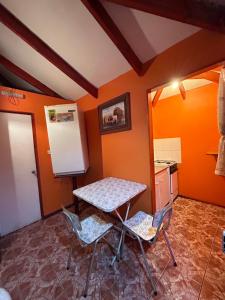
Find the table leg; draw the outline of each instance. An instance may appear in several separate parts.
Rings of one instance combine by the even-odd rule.
[[[125,231],[123,227],[122,228],[122,242],[120,252],[120,258],[122,258],[123,254],[124,247],[125,235]],[[124,221],[126,221],[128,217],[130,209],[130,202],[127,203],[127,208]]]
[[[122,230],[122,240],[120,250],[120,260],[123,256],[124,246],[125,236],[125,232],[126,231]]]
[[[117,210],[116,211],[117,216],[118,216],[122,223],[122,227],[121,234],[120,238],[119,243],[116,254],[113,258],[111,264],[112,266],[117,258],[118,261],[121,257],[122,259],[124,245],[125,235],[125,231],[123,225],[123,221],[124,223],[127,219],[129,214],[130,206],[130,202],[127,203],[127,208],[124,220],[123,220],[121,216]]]
[[[119,261],[120,257],[120,251],[122,242],[123,232],[123,230],[120,237],[120,238],[118,247],[116,251],[116,254],[113,258],[111,263],[111,267],[115,262],[115,260]]]
[[[79,211],[79,202],[80,200],[74,195],[73,194],[73,199],[75,212],[78,216],[80,212]],[[72,189],[75,190],[78,188],[77,182],[77,178],[76,176],[72,176],[72,185],[73,185]]]

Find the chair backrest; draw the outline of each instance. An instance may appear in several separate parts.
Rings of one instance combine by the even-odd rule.
[[[12,300],[11,296],[10,295],[4,288],[0,288],[0,300]]]
[[[160,211],[156,212],[153,218],[152,226],[157,228],[156,234],[154,240],[157,239],[159,232],[161,229],[165,230],[169,227],[171,219],[172,213],[173,208],[172,207],[173,202],[171,201],[162,209]]]
[[[63,212],[66,217],[66,218],[68,222],[71,226],[72,227],[72,231],[76,234],[77,237],[80,241],[80,233],[82,230],[82,228],[78,215],[75,215],[77,214],[71,212],[65,208],[63,206],[62,208]]]

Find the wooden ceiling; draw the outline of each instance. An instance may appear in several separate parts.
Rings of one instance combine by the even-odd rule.
[[[143,0],[106,0],[111,2],[131,8],[171,19],[203,28],[220,32],[225,34],[225,3],[221,1],[215,1],[204,0],[200,1],[194,0],[183,1],[179,0],[156,0],[158,1],[150,0],[149,1]]]
[[[132,48],[130,43],[113,18],[107,10],[107,2],[115,3],[128,8],[142,11],[162,17],[164,17],[181,22],[220,32],[225,33],[225,4],[211,4],[206,1],[192,1],[169,0],[147,1],[141,0],[137,1],[127,0],[110,0],[106,1],[92,0],[80,0],[88,11],[101,27],[129,64],[140,77],[146,72],[146,64],[140,58]],[[6,7],[0,3],[0,19],[3,24],[27,44],[64,74],[85,91],[97,99],[98,95],[98,87],[83,75],[81,71],[77,69],[73,66],[44,40],[34,32]],[[45,94],[52,96],[59,97],[59,92],[48,86],[26,70],[23,69],[22,66],[16,64],[7,57],[0,55],[0,64],[19,77],[28,82]],[[216,75],[208,72],[206,75],[212,79],[217,80]],[[185,91],[181,83],[180,90],[183,98],[185,98]],[[161,93],[158,92],[155,102],[157,102]],[[99,66],[99,68],[104,68],[104,66]],[[62,5],[66,6],[67,2]],[[65,18],[64,22],[68,22]],[[57,34],[57,31],[52,34]],[[7,3],[7,1],[1,1]],[[81,59],[85,60],[85,57]]]
[[[38,80],[11,62],[6,58],[0,54],[0,64],[10,71],[15,75],[19,77],[30,84],[34,87],[35,87],[39,90],[45,94],[49,95],[49,96],[61,98],[61,96],[56,93],[49,88]],[[4,80],[6,80],[4,77],[3,84],[5,83],[7,84],[5,85],[10,87],[11,85],[8,81],[8,79],[6,83]]]
[[[218,67],[218,68],[206,71],[200,74],[191,77],[191,78],[180,81],[177,81],[175,86],[173,86],[173,83],[169,83],[169,84],[163,87],[160,87],[151,93],[152,101],[152,105],[154,108],[157,104],[159,100],[170,97],[175,95],[180,94],[182,99],[185,100],[186,98],[186,90],[190,90],[196,88],[213,83],[214,83],[218,84],[219,82],[220,72],[222,67]]]
[[[92,95],[97,98],[98,94],[97,88],[89,82],[78,72],[73,68],[59,55],[35,34],[18,19],[8,10],[4,6],[0,4],[0,18],[2,23],[15,33],[22,39],[43,56],[58,68]]]

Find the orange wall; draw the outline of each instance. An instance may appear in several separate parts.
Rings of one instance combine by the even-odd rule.
[[[153,62],[147,72],[143,77],[138,77],[134,71],[130,71],[99,88],[99,97],[96,99],[89,95],[79,99],[78,103],[85,112],[85,116],[87,128],[88,142],[90,161],[90,168],[86,176],[79,178],[79,184],[85,184],[98,179],[104,176],[115,176],[125,178],[148,184],[148,190],[141,195],[134,204],[133,210],[140,209],[151,210],[151,183],[153,179],[151,176],[150,162],[152,166],[152,151],[148,152],[152,147],[152,139],[149,146],[148,106],[147,101],[146,90],[166,83],[173,78],[178,78],[189,74],[205,67],[216,63],[225,59],[225,35],[202,30],[167,50],[157,57]],[[34,113],[36,125],[37,142],[40,168],[42,194],[45,214],[52,212],[60,207],[61,202],[69,203],[71,200],[71,184],[69,179],[54,179],[52,175],[50,158],[47,152],[48,147],[49,149],[43,110],[43,106],[46,105],[65,103],[64,100],[38,95],[26,92],[27,98],[17,106],[10,104],[5,97],[0,97],[0,109],[4,109],[14,111],[25,111]],[[99,136],[97,120],[97,105],[128,91],[131,93],[132,130],[124,132]]]
[[[62,202],[66,205],[72,203],[72,183],[70,178],[54,178],[52,171],[50,156],[47,152],[49,148],[45,118],[44,111],[44,105],[50,105],[70,103],[73,101],[69,101],[55,98],[37,94],[16,90],[19,93],[23,93],[27,97],[23,100],[19,100],[17,104],[12,104],[7,97],[0,95],[0,110],[3,110],[15,112],[28,112],[34,114],[35,128],[36,140],[38,156],[38,162],[40,173],[40,180],[41,190],[40,190],[43,206],[44,216],[59,209]],[[0,90],[4,90],[8,88],[0,87]]]
[[[225,206],[225,177],[214,175],[216,161],[215,157],[210,155],[205,154],[210,151],[217,151],[219,138],[217,122],[217,96],[218,84],[211,84],[206,86],[187,91],[186,101],[183,101],[180,95],[178,95],[159,101],[153,110],[153,126],[155,138],[162,138],[181,137],[182,149],[182,162],[179,166],[179,194],[185,196],[207,202]]]
[[[149,167],[153,165],[152,144],[152,140],[149,141],[148,110],[146,90],[166,83],[174,78],[182,77],[225,59],[225,36],[223,35],[203,30],[172,47],[164,52],[155,59],[146,73],[143,77],[138,77],[133,70],[122,75],[99,88],[99,97],[96,99],[89,95],[77,100],[82,110],[86,111],[93,110],[97,111],[97,106],[123,93],[127,92],[131,93],[132,130],[123,132],[110,134],[101,136],[102,160],[102,164],[95,163],[95,168],[102,168],[103,172],[103,176],[112,176],[130,179],[147,184],[148,190],[139,197],[135,203],[133,210],[142,209],[148,211],[152,210],[151,190],[154,180],[152,174],[154,169]],[[99,140],[99,133],[98,128],[91,133]],[[94,181],[96,177],[89,176],[88,181]]]
[[[79,176],[78,179],[78,186],[83,186],[97,180],[102,179],[103,175],[102,156],[101,137],[98,130],[98,113],[96,109],[91,110],[87,111],[84,113],[85,119],[86,131],[87,135],[87,139],[89,158],[89,168],[86,175],[84,176]]]
[[[100,96],[97,100],[88,95],[80,100],[78,101],[81,109],[85,111],[86,109],[86,118],[87,116],[87,112],[93,111],[97,117],[97,105],[116,96],[124,93],[128,91],[131,93],[131,100],[132,130],[99,136],[99,132],[98,125],[94,130],[92,129],[93,141],[100,137],[101,146],[102,164],[96,164],[96,168],[102,167],[102,177],[113,176],[133,180],[140,182],[145,183],[149,186],[150,182],[149,158],[148,123],[148,108],[146,98],[146,87],[141,88],[139,79],[134,72],[128,72],[117,79],[100,88]],[[150,211],[151,205],[149,187],[147,192],[138,197],[133,203],[133,211],[138,203],[140,208]],[[91,123],[92,116],[88,116],[89,122]],[[97,179],[94,176],[93,181]]]

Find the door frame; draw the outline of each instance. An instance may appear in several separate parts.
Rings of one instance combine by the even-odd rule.
[[[148,109],[148,121],[149,141],[150,165],[150,184],[151,190],[152,208],[152,212],[155,213],[156,211],[156,201],[155,182],[154,161],[154,151],[153,138],[154,140],[153,129],[152,110],[153,110],[151,97],[150,95],[151,91],[161,88],[168,85],[169,81],[156,85],[151,87],[146,90],[146,94]],[[212,69],[220,66],[224,66],[225,68],[225,60],[223,60],[213,64],[207,65],[204,67],[198,70],[196,70],[180,77],[181,81],[208,71]]]
[[[41,186],[40,174],[40,170],[38,160],[37,140],[36,132],[35,117],[34,113],[26,112],[19,111],[9,110],[0,109],[0,112],[6,113],[19,114],[32,116],[31,117],[32,132],[34,148],[34,152],[36,167],[37,175],[36,173],[37,178],[38,190],[39,196],[40,210],[41,214],[41,218],[44,219],[43,202]]]

